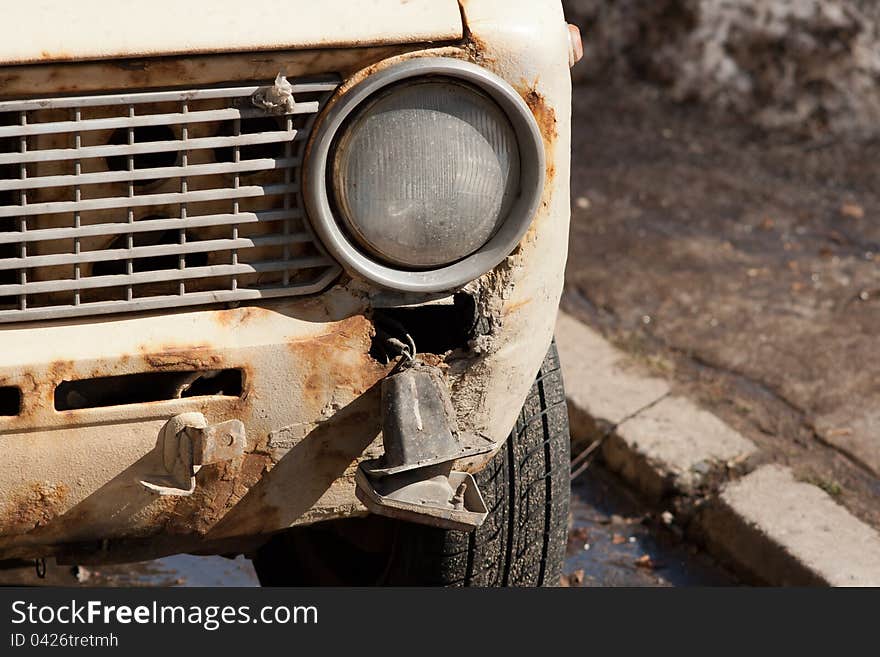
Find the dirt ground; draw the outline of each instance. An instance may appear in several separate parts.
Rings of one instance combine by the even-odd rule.
[[[818,484],[861,518],[880,529],[880,249],[880,140],[832,138],[804,140],[781,134],[765,134],[740,121],[693,106],[670,104],[649,87],[592,81],[575,86],[573,112],[572,228],[564,307],[637,356],[655,371],[674,380],[677,391],[701,402],[760,445],[763,459],[789,464],[801,478]]]

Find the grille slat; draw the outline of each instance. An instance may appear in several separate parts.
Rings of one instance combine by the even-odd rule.
[[[154,296],[137,300],[137,311],[159,310],[209,304],[263,300],[291,296],[290,288],[280,286],[256,289],[221,290],[206,292],[188,292],[184,295]],[[26,321],[36,321],[67,318],[85,315],[104,315],[132,311],[131,303],[126,301],[112,301],[108,302],[88,302],[76,305],[29,309]],[[335,270],[328,270],[309,280],[305,280],[298,286],[296,294],[304,295],[317,293],[326,288],[339,273]]]
[[[295,131],[291,133],[278,131],[234,136],[194,139],[185,144],[182,140],[133,144],[111,145],[63,149],[0,154],[0,164],[38,163],[45,161],[58,161],[78,159],[102,158],[176,152],[176,151],[280,143],[306,137]]]
[[[225,214],[190,216],[185,219],[177,218],[143,220],[131,225],[116,223],[99,224],[66,228],[42,229],[30,230],[26,232],[0,232],[0,245],[51,240],[78,239],[107,235],[133,234],[169,230],[198,228],[274,221],[285,219],[302,219],[302,213],[298,210],[278,210],[261,212],[244,212],[237,214]],[[291,234],[292,241],[302,240],[308,241],[312,238],[306,233]]]
[[[171,102],[245,98],[249,97],[264,85],[195,89],[184,91],[164,91],[71,97],[62,97],[46,99],[0,101],[0,112],[16,112],[47,109],[95,107],[99,106],[151,104]],[[338,77],[324,81],[292,84],[293,97],[303,94],[318,94],[331,93],[339,87]]]
[[[319,249],[305,225],[300,192],[302,151],[317,114],[338,86],[337,78],[293,82],[295,103],[290,114],[275,117],[251,105],[249,97],[264,85],[141,92],[59,98],[0,101],[0,322],[27,321],[264,299],[315,293],[327,286],[340,271]]]
[[[237,162],[230,162],[188,165],[185,172],[181,166],[94,173],[90,174],[85,173],[59,176],[41,176],[24,180],[17,179],[0,180],[0,191],[31,189],[43,189],[78,185],[103,184],[114,182],[145,181],[185,176],[192,177],[243,172],[247,173],[296,167],[301,164],[299,158],[264,158]]]
[[[289,192],[298,192],[299,184],[278,184],[261,186],[257,185],[244,187],[174,192],[169,193],[122,197],[111,197],[100,199],[43,203],[31,203],[26,206],[12,206],[0,207],[0,217],[19,217],[50,214],[139,207],[224,200],[236,198],[241,199],[285,194]],[[185,167],[180,168],[185,171]]]
[[[256,109],[250,110],[228,109],[226,110],[210,110],[185,113],[159,114],[129,117],[60,122],[47,124],[34,124],[26,126],[12,126],[0,127],[0,138],[93,131],[120,128],[175,125],[242,118],[246,119],[266,116],[265,112]],[[318,111],[318,102],[297,104],[292,114],[310,114]]]
[[[25,270],[29,268],[104,262],[116,260],[133,260],[145,258],[157,258],[199,253],[209,253],[236,249],[272,246],[280,246],[293,242],[304,243],[311,238],[307,232],[296,235],[273,234],[250,237],[240,237],[236,239],[202,240],[183,244],[174,244],[136,247],[121,249],[108,249],[75,253],[40,256],[32,255],[21,258],[11,258],[0,261],[0,270],[13,269]]]
[[[119,275],[90,277],[86,279],[42,282],[29,282],[23,285],[0,285],[0,295],[9,295],[32,294],[146,284],[149,283],[175,281],[181,279],[193,279],[267,272],[278,272],[293,268],[310,268],[323,267],[332,263],[324,256],[311,256],[300,258],[261,262],[253,264],[219,265],[200,267],[191,267],[182,271],[174,270],[154,271]]]

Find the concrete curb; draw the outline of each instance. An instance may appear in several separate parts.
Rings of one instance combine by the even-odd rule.
[[[779,585],[880,586],[880,535],[850,514],[816,486],[795,480],[790,469],[776,465],[765,465],[739,480],[726,485],[717,496],[697,515],[698,527],[711,551],[762,581]]]
[[[696,493],[714,481],[725,480],[727,471],[743,465],[756,450],[753,444],[715,417],[683,398],[670,396],[670,387],[665,381],[646,375],[625,355],[584,324],[564,313],[559,313],[556,329],[556,337],[566,388],[574,448],[599,441],[602,455],[609,467],[651,500],[657,501],[670,495],[687,495]]]
[[[650,501],[674,500],[679,508],[699,508],[688,528],[690,534],[700,539],[713,554],[749,577],[775,585],[829,585],[880,586],[880,535],[846,511],[818,487],[795,480],[790,470],[776,465],[763,466],[743,478],[757,452],[756,446],[721,420],[684,398],[672,396],[667,382],[651,376],[592,329],[561,311],[555,332],[564,377],[575,450],[588,444],[601,451],[605,463]]]
[[[669,396],[620,423],[603,446],[603,455],[607,464],[653,500],[659,500],[670,495],[695,495],[743,467],[757,450],[754,444],[729,427],[713,415],[699,408],[687,399]]]

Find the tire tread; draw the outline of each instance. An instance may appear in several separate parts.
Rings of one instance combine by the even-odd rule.
[[[429,583],[450,586],[552,586],[558,584],[561,573],[568,519],[569,495],[569,429],[561,371],[554,342],[550,348],[507,442],[493,460],[476,478],[490,512],[482,527],[471,533],[427,529],[413,526],[411,532],[425,537],[430,535],[435,551],[423,543],[418,548],[429,548],[420,554],[419,567],[410,573],[413,583]],[[429,572],[433,560],[435,564],[433,578]]]

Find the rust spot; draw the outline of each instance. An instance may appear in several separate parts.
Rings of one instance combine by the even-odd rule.
[[[54,407],[54,387],[63,381],[77,379],[74,361],[55,361],[49,364],[46,374],[45,380],[46,384],[42,392],[43,403],[47,409]],[[38,412],[38,408],[33,408],[34,412]]]
[[[242,395],[240,399],[240,404],[244,407],[246,402],[248,402],[250,393],[253,387],[254,379],[254,370],[252,366],[245,364],[240,367],[243,375],[243,386]]]
[[[64,380],[68,380],[72,378],[75,371],[75,365],[74,361],[67,360],[69,361],[54,361],[48,366],[47,375],[47,379],[53,383],[57,383]]]
[[[514,312],[523,307],[531,303],[532,299],[526,298],[513,303],[508,304],[504,308],[505,313],[509,314]]]
[[[76,57],[65,51],[51,52],[47,50],[42,50],[40,53],[39,61],[71,61],[76,59]]]
[[[555,147],[558,136],[558,123],[555,110],[537,89],[538,80],[534,80],[531,84],[524,80],[518,85],[514,85],[530,109],[536,121],[543,138],[546,158],[545,183],[544,191],[541,202],[541,210],[545,210],[549,207],[554,187],[553,183],[556,175],[555,156]],[[524,237],[523,242],[533,241],[536,237],[539,225],[539,221],[533,221]]]
[[[472,33],[470,33],[466,42],[464,45],[464,49],[467,54],[468,58],[472,63],[483,66],[494,63],[495,58],[489,55],[490,49],[482,38]]]
[[[23,372],[16,378],[17,384],[21,391],[21,407],[18,415],[8,418],[4,418],[4,423],[13,427],[26,425],[39,410],[41,406],[41,401],[38,394],[39,390],[37,382],[37,377],[31,372]]]
[[[191,497],[173,498],[173,505],[165,508],[164,529],[171,534],[196,534],[204,536],[235,506],[272,466],[272,460],[268,455],[250,453],[232,461],[203,467],[196,476],[197,484],[196,489]]]
[[[239,308],[227,310],[219,311],[213,314],[218,325],[227,328],[237,328],[245,325],[262,318],[266,318],[272,314],[272,311],[262,307],[256,306],[244,306]]]
[[[38,482],[30,485],[28,489],[14,496],[11,502],[0,516],[2,520],[2,533],[19,533],[28,532],[47,525],[63,513],[69,492],[68,487],[64,483],[54,484],[43,482]]]
[[[152,368],[163,370],[173,370],[190,368],[197,369],[217,369],[224,360],[207,345],[184,346],[141,347],[144,361]]]
[[[291,342],[288,347],[296,354],[297,362],[301,363],[302,401],[309,406],[303,412],[304,417],[319,417],[335,409],[341,396],[358,396],[368,389],[386,373],[387,368],[372,358],[368,352],[374,329],[371,322],[366,317],[358,315],[331,325],[327,334],[308,340]]]
[[[518,89],[532,112],[537,122],[546,145],[554,143],[558,136],[557,127],[557,120],[554,108],[547,104],[546,100],[542,94],[535,89],[533,84],[525,89]]]
[[[431,353],[419,353],[416,358],[419,362],[444,369],[449,368],[444,358],[439,355]]]

